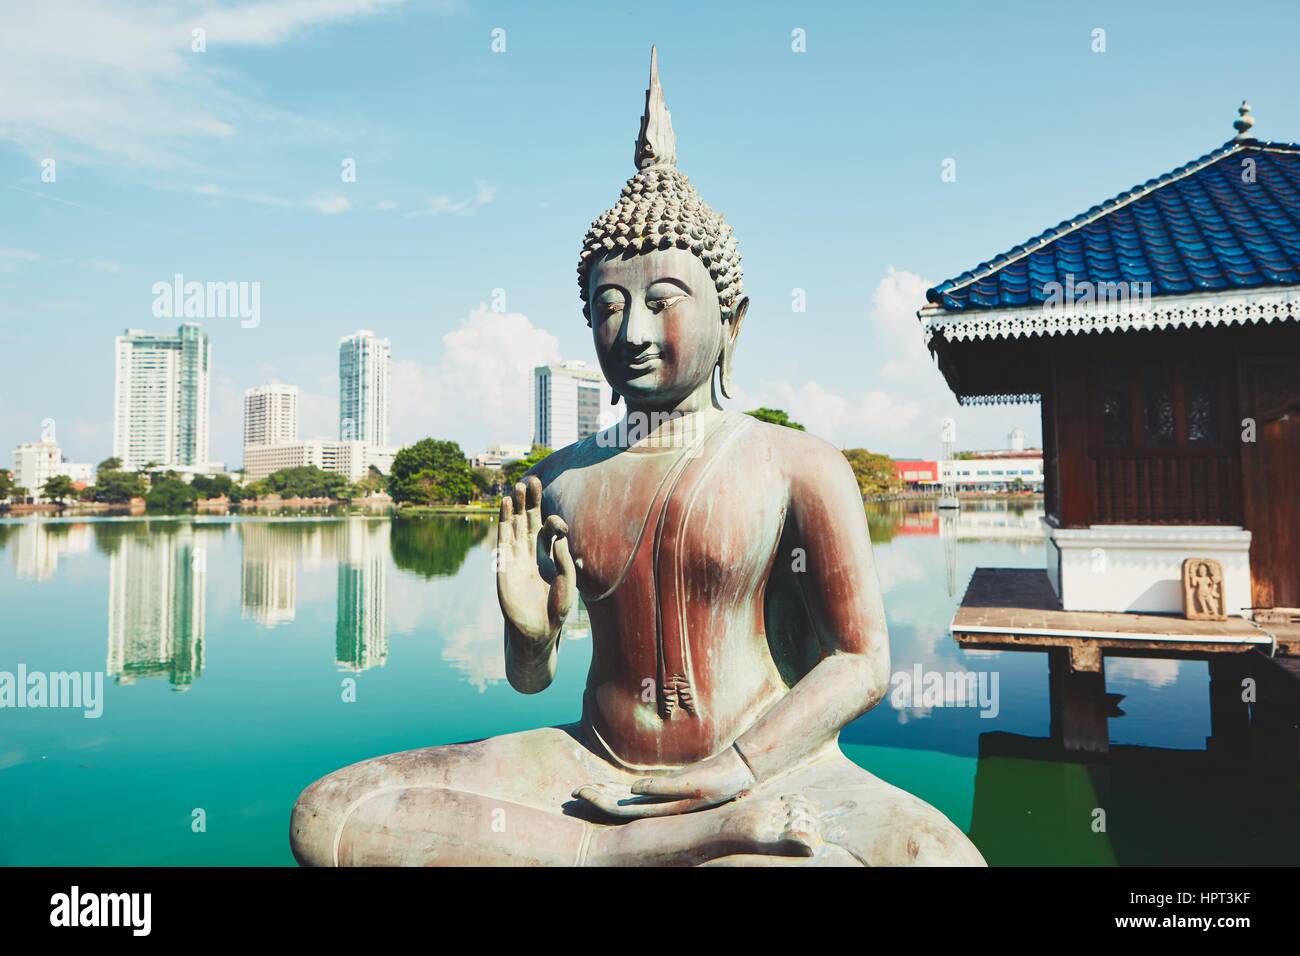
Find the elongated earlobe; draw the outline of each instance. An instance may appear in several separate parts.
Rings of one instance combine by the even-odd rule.
[[[730,390],[731,386],[734,355],[741,324],[746,314],[749,301],[747,297],[743,297],[736,305],[732,317],[724,334],[724,340],[718,361],[720,389],[724,397],[731,398]]]
[[[611,388],[611,405],[617,405],[619,402],[621,397],[619,393],[615,390]]]

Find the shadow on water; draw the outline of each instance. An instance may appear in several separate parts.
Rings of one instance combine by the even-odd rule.
[[[1300,784],[1294,772],[1225,758],[1211,753],[1138,746],[1113,746],[1105,759],[1093,763],[1069,759],[1053,741],[1000,732],[981,735],[970,835],[991,865],[1293,865],[1300,856],[1300,828],[1296,825]]]

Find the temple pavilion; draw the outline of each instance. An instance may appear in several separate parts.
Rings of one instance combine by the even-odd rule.
[[[1044,452],[1046,551],[1044,571],[977,569],[951,628],[963,646],[1052,650],[1054,690],[1085,692],[1066,730],[1076,749],[1105,749],[1105,719],[1095,699],[1104,686],[1103,655],[1198,656],[1213,661],[1260,647],[1267,656],[1300,652],[1300,202],[1300,145],[1255,139],[1249,105],[1241,104],[1232,140],[1190,163],[1126,191],[929,290],[918,318],[945,382],[962,404],[1040,401]],[[1183,620],[1181,564],[1188,557],[1209,557],[1221,562],[1228,622]]]

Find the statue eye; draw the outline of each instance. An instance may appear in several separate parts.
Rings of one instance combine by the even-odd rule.
[[[647,305],[652,311],[659,312],[665,309],[670,308],[686,297],[682,294],[678,294],[659,298],[648,299]]]
[[[621,299],[601,301],[598,306],[601,317],[607,317],[624,310],[624,304]]]

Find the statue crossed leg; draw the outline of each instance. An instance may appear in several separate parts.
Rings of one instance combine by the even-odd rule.
[[[371,759],[330,774],[305,790],[295,807],[291,827],[292,849],[300,864],[321,866],[522,865],[724,865],[728,864],[915,865],[983,865],[964,835],[937,810],[856,766],[834,746],[796,770],[770,780],[725,805],[695,812],[621,822],[602,815],[572,793],[576,781],[617,780],[627,783],[646,775],[616,766],[585,744],[578,724],[520,732],[476,742],[420,749]]]

